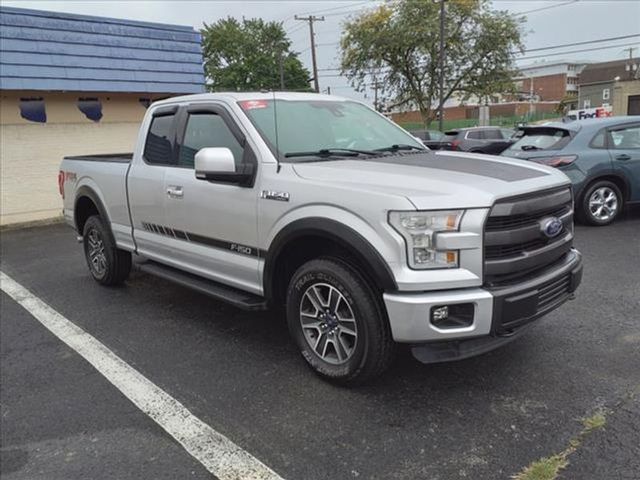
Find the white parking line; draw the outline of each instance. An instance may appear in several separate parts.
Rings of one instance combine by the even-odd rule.
[[[141,410],[150,417],[177,441],[210,472],[221,480],[283,480],[279,475],[243,449],[196,417],[183,405],[125,362],[98,340],[70,321],[0,270],[0,288],[18,303],[55,335],[84,358]]]

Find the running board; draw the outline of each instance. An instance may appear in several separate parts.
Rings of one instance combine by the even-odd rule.
[[[227,286],[211,280],[168,266],[149,260],[142,263],[137,263],[136,266],[141,271],[167,280],[207,295],[218,300],[223,301],[241,309],[254,311],[267,309],[267,303],[264,298],[232,287]]]

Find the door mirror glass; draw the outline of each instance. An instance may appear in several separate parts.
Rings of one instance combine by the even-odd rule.
[[[195,174],[197,178],[206,179],[208,175],[222,173],[235,173],[235,163],[234,156],[230,149],[225,147],[206,147],[199,150],[195,156]]]

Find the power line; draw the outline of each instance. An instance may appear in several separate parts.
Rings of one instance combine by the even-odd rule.
[[[580,0],[572,0],[562,3],[558,3],[544,7],[539,8],[521,12],[516,12],[512,15],[522,15],[539,12],[568,5],[578,2]]]
[[[565,44],[560,44],[543,47],[539,47],[531,49],[527,49],[522,53],[526,53],[539,51],[550,50],[560,48],[575,46],[590,44],[603,42],[614,41],[638,37],[640,37],[640,33],[636,33],[638,34],[633,34],[615,37],[604,38]],[[331,43],[327,43],[317,44],[317,46],[322,46],[337,45],[341,42],[333,42]],[[511,52],[515,54],[520,52]]]
[[[525,50],[523,53],[525,53],[541,51],[589,44],[627,39],[631,38],[640,37],[640,33],[622,36],[605,38],[586,41],[555,45],[530,49]],[[517,61],[533,58],[539,58],[553,55],[557,55],[555,53],[551,53],[540,56],[516,58]],[[328,68],[319,69],[319,71],[338,71],[342,69],[338,67]],[[326,46],[332,44],[325,43],[318,44],[315,46]],[[614,45],[610,47],[597,47],[600,48],[614,48],[620,45]],[[560,55],[567,53],[579,53],[577,52],[561,52]],[[333,45],[339,44],[339,42],[334,42]],[[511,52],[515,54],[520,52]]]
[[[318,13],[331,12],[339,10],[350,9],[358,5],[363,5],[369,3],[373,3],[369,1],[361,1],[356,3],[350,2],[350,5],[344,5],[335,7],[316,10],[308,12],[303,12],[302,14],[310,15]],[[332,14],[326,16],[332,16]]]
[[[286,34],[289,35],[296,32],[297,31],[302,29],[303,27],[304,29],[304,24],[298,24],[286,30],[285,31]]]
[[[574,50],[561,52],[551,53],[541,55],[525,57],[517,59],[517,61],[530,60],[540,58],[545,58],[549,56],[556,56],[569,54],[576,53],[581,53],[600,50],[616,48],[627,47],[635,44],[623,44],[619,45],[613,45],[601,47],[591,47],[593,48]],[[343,77],[343,74],[323,74],[325,75],[320,75],[320,77]],[[390,68],[387,68],[375,70],[370,71],[369,73],[380,73],[384,71],[390,71]],[[332,71],[339,70],[341,69],[324,69],[324,71]],[[539,65],[543,67],[543,64]]]
[[[586,49],[581,49],[562,52],[549,53],[541,55],[525,57],[516,59],[518,61],[534,59],[541,58],[545,58],[549,56],[556,56],[569,54],[576,53],[580,53],[601,50],[615,48],[623,47],[627,47],[635,44],[630,44],[626,44],[605,46],[601,47],[594,47]]]
[[[622,36],[591,40],[559,45],[550,46],[531,49],[527,49],[523,52],[525,53],[554,49],[559,48],[597,43],[609,41],[614,41],[626,39],[630,38],[639,37],[640,33],[636,34]]]

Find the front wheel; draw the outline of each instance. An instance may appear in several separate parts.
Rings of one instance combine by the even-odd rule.
[[[111,234],[104,225],[100,217],[95,215],[88,218],[83,229],[83,240],[85,257],[91,274],[96,281],[104,285],[118,285],[125,281],[130,272],[132,263],[130,253],[124,250],[118,249]]]
[[[602,180],[594,183],[587,188],[582,199],[581,218],[588,224],[598,226],[602,226],[610,224],[616,219],[622,208],[623,204],[623,198],[619,188],[612,182],[606,180]]]
[[[290,332],[302,355],[314,371],[326,379],[343,384],[361,383],[381,374],[392,363],[394,346],[387,318],[379,298],[366,280],[352,267],[338,259],[321,258],[307,262],[296,271],[290,282],[287,295],[287,319]]]

